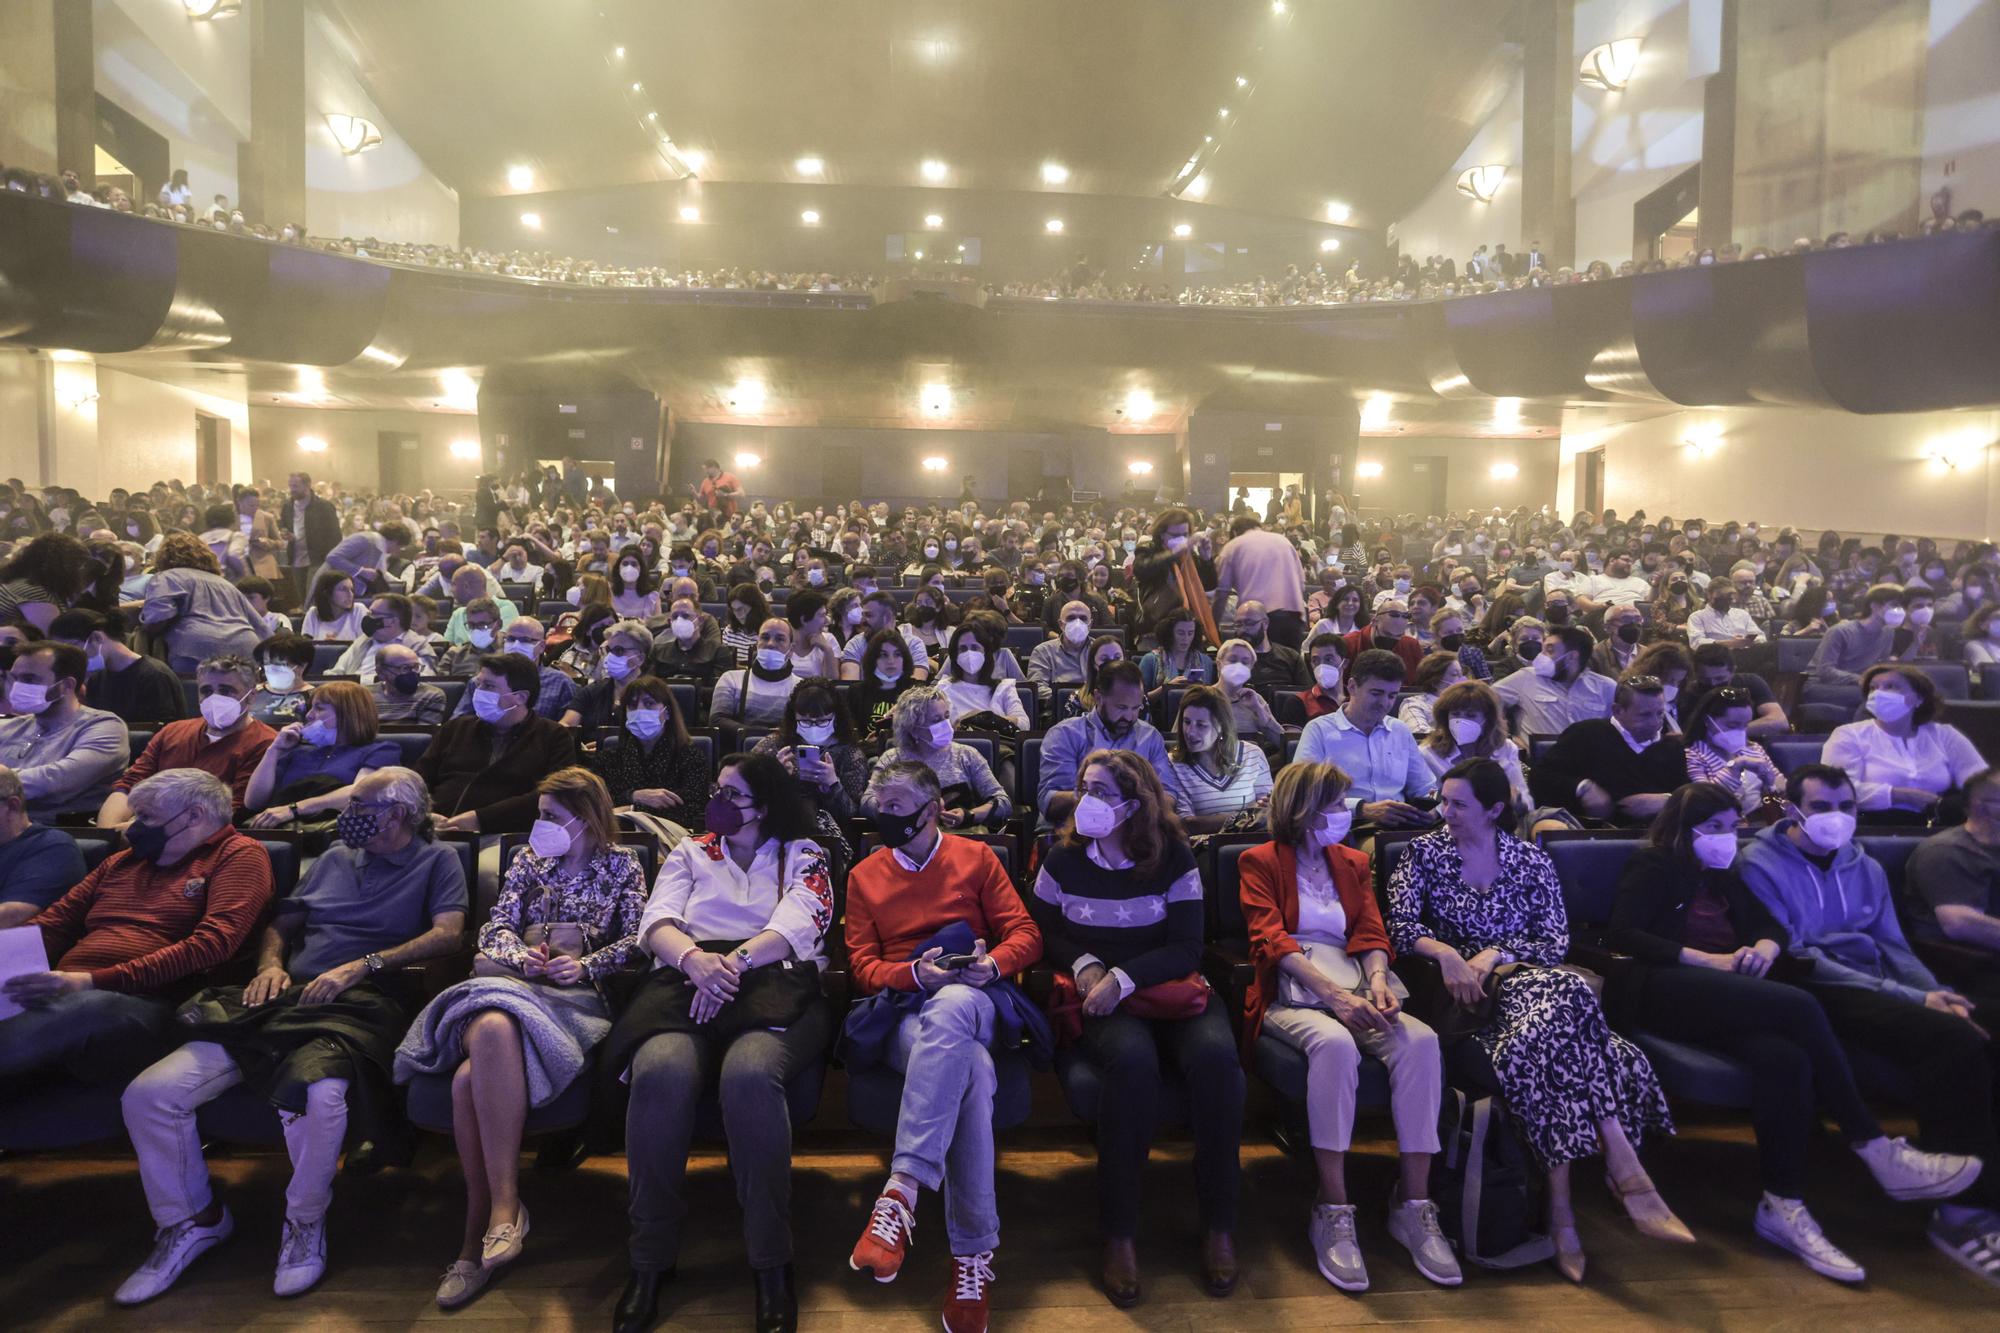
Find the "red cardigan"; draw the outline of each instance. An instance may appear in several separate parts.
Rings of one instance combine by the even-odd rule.
[[[1256,975],[1246,995],[1242,1050],[1246,1063],[1254,1050],[1265,1010],[1277,992],[1280,959],[1301,949],[1292,933],[1298,926],[1297,862],[1292,846],[1270,841],[1243,852],[1239,862],[1239,893],[1249,932],[1249,948]],[[1325,849],[1337,892],[1347,919],[1347,952],[1355,956],[1375,949],[1394,954],[1373,892],[1370,860],[1365,854],[1341,844]]]

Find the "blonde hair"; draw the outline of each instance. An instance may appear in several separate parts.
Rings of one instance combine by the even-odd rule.
[[[1234,770],[1239,757],[1239,740],[1232,708],[1220,689],[1209,685],[1192,685],[1183,692],[1173,726],[1173,759],[1181,763],[1192,763],[1197,757],[1186,745],[1182,724],[1190,707],[1200,707],[1208,711],[1215,722],[1218,732],[1215,748],[1224,770]]]
[[[1295,847],[1302,845],[1311,830],[1310,821],[1314,815],[1342,798],[1351,785],[1350,776],[1334,763],[1293,763],[1279,769],[1274,779],[1267,807],[1267,826],[1273,841]]]
[[[551,797],[583,822],[599,853],[617,844],[616,824],[609,792],[604,780],[586,768],[572,765],[550,774],[537,786],[537,794]]]
[[[359,746],[376,740],[379,725],[378,711],[370,689],[353,681],[331,681],[319,685],[312,691],[308,704],[310,708],[325,702],[335,714],[338,742],[345,746]]]

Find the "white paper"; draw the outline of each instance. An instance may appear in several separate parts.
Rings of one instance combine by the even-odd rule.
[[[0,986],[17,976],[46,972],[50,970],[43,942],[42,931],[37,927],[0,928]],[[22,1007],[0,990],[0,1021],[22,1013]]]

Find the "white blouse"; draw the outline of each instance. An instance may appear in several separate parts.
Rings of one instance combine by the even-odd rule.
[[[1971,741],[1953,725],[1937,722],[1918,724],[1907,739],[1895,737],[1873,719],[1841,725],[1830,734],[1822,751],[1822,762],[1844,769],[1854,781],[1859,808],[1866,811],[1891,809],[1891,787],[1910,787],[1936,793],[1962,787],[1973,776],[1988,766]]]
[[[992,687],[948,677],[938,684],[951,709],[951,720],[955,723],[967,716],[982,711],[990,711],[1010,720],[1023,729],[1029,724],[1026,710],[1020,702],[1015,680],[1000,677]]]
[[[739,866],[716,833],[687,837],[668,853],[641,916],[638,933],[642,946],[656,924],[672,924],[697,941],[746,940],[769,928],[786,938],[796,959],[825,965],[824,936],[833,921],[832,879],[826,853],[814,840],[802,839],[783,844],[769,837],[756,850],[749,868]],[[656,955],[654,966],[665,965]]]

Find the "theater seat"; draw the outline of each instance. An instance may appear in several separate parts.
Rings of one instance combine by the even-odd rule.
[[[1101,1078],[1094,1065],[1077,1045],[1058,1046],[1055,1061],[1055,1070],[1068,1107],[1079,1121],[1095,1126],[1102,1090]],[[1162,1082],[1157,1129],[1184,1126],[1188,1123],[1188,1096],[1185,1080],[1170,1063],[1162,1066]]]
[[[1803,765],[1818,762],[1823,752],[1825,736],[1780,736],[1760,742],[1782,774],[1789,775]]]
[[[1746,1108],[1752,1106],[1754,1082],[1748,1067],[1721,1052],[1639,1030],[1625,1034],[1647,1055],[1670,1099],[1695,1101],[1715,1107]]]
[[[41,1151],[66,1149],[109,1140],[123,1140],[126,1134],[119,1100],[123,1085],[82,1085],[56,1074],[44,1086],[18,1097],[0,1099],[0,1148],[9,1151]]]
[[[394,730],[386,728],[380,732],[380,739],[392,741],[397,745],[399,752],[397,763],[405,768],[414,768],[421,757],[428,749],[435,735],[434,730]]]
[[[1805,637],[1787,636],[1776,639],[1777,670],[1781,673],[1801,673],[1807,670],[1821,641],[1819,637]]]
[[[344,641],[315,641],[313,646],[314,652],[313,661],[308,670],[308,676],[315,679],[328,673],[344,654],[350,645]]]

